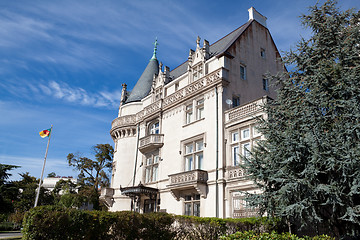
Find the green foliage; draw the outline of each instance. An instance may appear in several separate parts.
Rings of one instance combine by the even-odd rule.
[[[325,235],[324,235],[312,237],[297,237],[296,235],[288,233],[283,233],[279,234],[274,231],[270,233],[256,233],[252,231],[247,231],[243,232],[238,232],[234,234],[229,235],[220,237],[221,240],[244,240],[248,239],[255,240],[275,240],[273,239],[280,240],[333,240],[336,239]]]
[[[23,212],[27,211],[33,207],[36,195],[36,189],[38,188],[38,184],[39,180],[32,176],[31,177],[28,172],[20,174],[22,178],[20,181],[12,182],[16,187],[17,191],[16,198],[13,203],[14,207],[16,211]],[[40,193],[38,205],[49,205],[54,203],[54,199],[50,192],[50,191],[42,187],[40,189]]]
[[[93,149],[95,156],[95,160],[90,159],[86,157],[82,157],[78,155],[74,155],[73,153],[68,154],[67,158],[69,166],[73,167],[80,172],[78,178],[80,182],[81,188],[88,192],[91,200],[94,206],[94,209],[100,209],[99,196],[99,191],[100,187],[107,187],[109,184],[109,179],[107,173],[111,171],[112,167],[113,154],[114,152],[113,147],[109,144],[98,144],[93,147]],[[93,190],[89,189],[90,186]]]
[[[214,240],[225,234],[229,234],[244,230],[253,230],[257,232],[270,231],[276,229],[278,223],[272,222],[263,218],[235,219],[202,218],[196,217],[176,216],[165,213],[155,213],[141,214],[129,211],[117,212],[93,211],[86,211],[55,206],[41,206],[32,209],[26,213],[23,223],[23,239],[96,239],[125,239],[123,240],[142,239],[147,240],[160,239],[164,240],[171,239],[197,239]]]
[[[13,201],[16,194],[16,189],[13,184],[14,183],[8,182],[7,183],[7,179],[11,176],[11,174],[7,173],[13,169],[18,168],[18,166],[2,164],[0,164],[0,214],[3,213],[8,213],[13,211],[12,199]]]
[[[263,191],[262,195],[248,195],[249,203],[258,207],[269,215],[281,217],[290,224],[300,223],[304,227],[317,230],[315,226],[320,226],[338,237],[348,235],[355,236],[360,234],[360,103],[360,12],[350,11],[340,12],[335,1],[329,0],[321,6],[310,7],[310,14],[302,17],[304,25],[310,28],[314,34],[308,40],[302,39],[298,44],[296,50],[288,53],[283,61],[291,66],[291,71],[270,78],[278,85],[278,98],[268,103],[264,108],[269,118],[260,122],[260,130],[264,135],[266,140],[260,142],[250,158],[246,160],[245,170]]]
[[[47,178],[56,177],[57,176],[55,172],[52,172],[48,174],[47,177]]]

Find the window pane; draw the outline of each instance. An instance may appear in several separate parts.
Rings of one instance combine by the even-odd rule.
[[[152,158],[150,157],[146,159],[146,165],[151,165],[152,163]]]
[[[201,203],[198,202],[194,203],[194,214],[192,215],[200,217],[200,204]]]
[[[156,155],[154,157],[154,163],[158,163],[159,161],[159,157],[160,156]]]
[[[233,132],[232,135],[232,142],[238,142],[239,140],[239,133],[237,132]]]
[[[187,124],[192,122],[192,112],[187,112],[186,115],[186,122]]]
[[[155,122],[157,123],[153,123],[150,128],[150,134],[159,134],[159,122]]]
[[[185,201],[191,201],[192,200],[192,196],[190,195],[186,195],[185,197]]]
[[[202,151],[201,153],[196,154],[196,163],[197,169],[202,169],[203,155]]]
[[[204,116],[203,117],[204,113],[204,107],[199,107],[197,110],[197,118],[198,120],[203,118]]]
[[[234,146],[232,149],[232,154],[233,162],[234,166],[236,166],[240,165],[240,159],[239,150],[239,146]]]
[[[189,144],[185,146],[185,153],[188,154],[193,152],[193,144]]]
[[[246,68],[244,66],[240,66],[240,78],[244,80],[246,80]]]
[[[196,142],[196,151],[204,150],[203,149],[203,141],[200,141]]]
[[[185,171],[189,171],[193,170],[193,156],[188,156],[187,158],[186,156],[185,167]]]
[[[246,143],[244,144],[243,145],[243,156],[245,157],[249,157],[250,155],[250,143]]]
[[[242,138],[245,139],[249,138],[250,136],[250,130],[249,129],[246,129],[242,130]]]
[[[146,168],[145,171],[145,181],[146,183],[150,182],[151,176],[150,168]]]
[[[204,99],[201,99],[197,101],[197,105],[203,105],[204,103]]]
[[[156,164],[154,167],[153,165],[152,172],[152,179],[153,183],[155,181],[157,181],[158,177],[158,167]]]
[[[196,194],[195,196],[194,194],[194,200],[200,200],[200,194]]]
[[[189,216],[193,215],[190,213],[192,213],[192,209],[190,208],[192,208],[192,204],[190,203],[185,203],[185,215]]]

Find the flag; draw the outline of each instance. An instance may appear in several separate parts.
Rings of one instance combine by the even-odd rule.
[[[50,135],[51,129],[46,129],[48,130],[44,130],[40,132],[39,131],[39,135],[43,138],[48,137]]]

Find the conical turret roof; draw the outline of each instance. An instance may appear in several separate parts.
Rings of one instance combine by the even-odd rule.
[[[149,62],[146,68],[139,79],[131,92],[125,103],[135,102],[140,101],[150,93],[153,82],[153,78],[154,74],[158,74],[159,72],[159,63],[157,59],[152,58]]]
[[[140,101],[150,93],[152,87],[154,74],[158,75],[159,71],[159,63],[156,57],[157,43],[157,39],[154,44],[154,51],[153,55],[144,71],[138,80],[136,84],[130,94],[125,103],[135,102]]]

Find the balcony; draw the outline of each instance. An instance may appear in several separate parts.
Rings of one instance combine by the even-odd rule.
[[[108,206],[106,207],[111,207],[113,203],[114,188],[113,190],[113,188],[105,187],[107,188],[102,188],[101,190],[101,194],[100,199],[104,200],[104,203]]]
[[[207,171],[199,170],[194,170],[190,171],[174,174],[169,175],[169,185],[167,186],[170,190],[173,196],[178,200],[180,199],[181,193],[182,191],[187,190],[195,189],[203,198],[206,198],[208,189],[207,190],[207,185],[208,175]]]
[[[260,215],[258,211],[258,209],[247,209],[243,210],[234,210],[233,213],[233,218],[243,218],[256,217],[260,217]]]
[[[162,147],[164,143],[163,139],[164,135],[162,134],[151,134],[140,139],[139,146],[139,150],[143,153],[149,152],[157,149]]]

